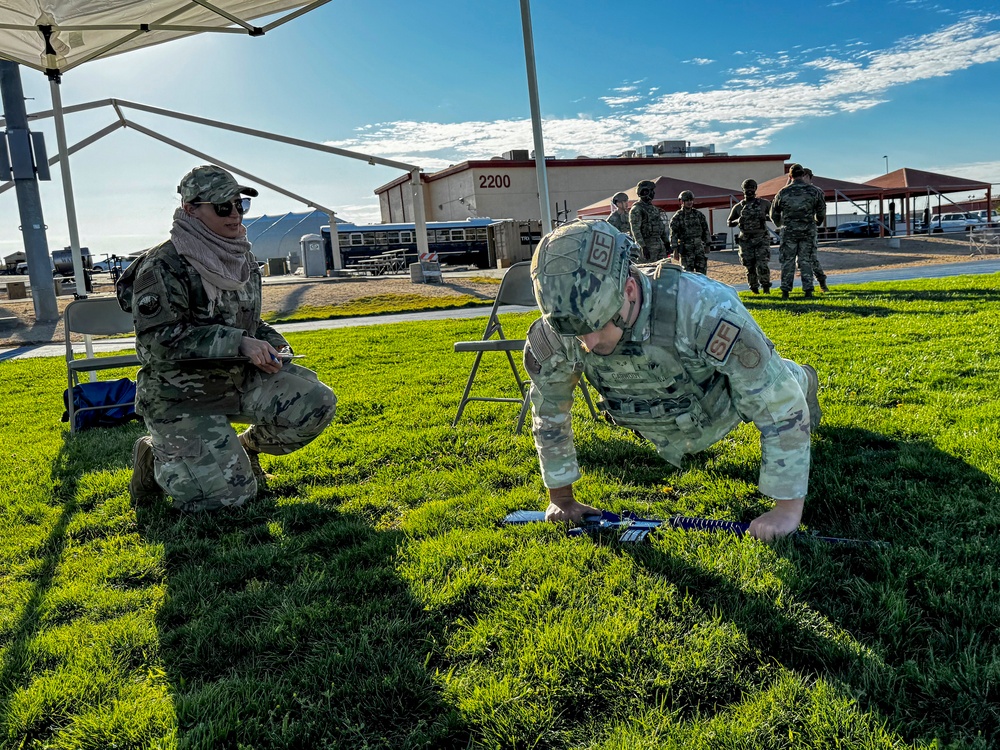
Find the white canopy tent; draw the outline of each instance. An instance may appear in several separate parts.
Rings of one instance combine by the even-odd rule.
[[[0,56],[51,75],[60,75],[88,61],[200,33],[233,33],[259,36],[329,1],[275,0],[86,0],[9,0],[0,7]],[[278,16],[263,26],[254,26],[251,21],[271,16]]]
[[[186,0],[11,0],[0,6],[0,57],[41,71],[49,77],[59,156],[53,160],[60,163],[75,275],[79,283],[83,273],[72,183],[59,85],[62,74],[86,62],[200,33],[233,33],[259,37],[330,0]],[[404,169],[410,173],[415,199],[418,246],[421,252],[427,252],[424,206],[419,167],[343,151],[341,155],[364,159],[371,164],[380,163]],[[256,19],[268,19],[261,27],[253,24]]]

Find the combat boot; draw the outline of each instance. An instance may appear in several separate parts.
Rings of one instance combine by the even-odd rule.
[[[756,295],[760,294],[760,290],[758,287],[754,286],[755,287],[751,287],[751,292]]]
[[[769,284],[765,284],[762,288],[763,294],[769,295],[770,293],[771,288]]]
[[[807,290],[805,291],[804,292],[804,297],[807,298],[813,298],[814,295],[813,290]]]
[[[165,494],[156,481],[154,473],[155,465],[151,437],[147,435],[139,438],[135,443],[133,449],[133,471],[129,486],[130,497],[134,504],[138,504],[158,500]]]
[[[239,441],[247,455],[253,474],[257,482],[258,492],[265,492],[268,488],[268,482],[275,479],[274,475],[265,472],[262,468],[259,459],[259,451],[251,448],[248,444],[247,431],[238,436]]]
[[[821,280],[819,280],[819,285],[821,289],[824,293],[828,293],[829,289],[826,283],[826,279],[825,277]]]
[[[784,301],[785,300],[789,299],[789,293],[788,291],[783,289],[781,292],[781,297]]]
[[[807,380],[806,398],[810,414],[810,425],[811,431],[815,431],[819,425],[822,417],[822,411],[818,399],[818,376],[814,368],[804,363],[801,367],[806,376]]]

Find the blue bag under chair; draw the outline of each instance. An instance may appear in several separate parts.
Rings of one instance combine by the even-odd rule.
[[[120,425],[139,418],[135,411],[134,404],[136,393],[136,383],[127,377],[111,381],[83,382],[73,386],[72,393],[68,388],[64,392],[64,400],[67,410],[62,417],[63,422],[69,421],[69,398],[73,398],[74,432],[95,427],[111,427]]]

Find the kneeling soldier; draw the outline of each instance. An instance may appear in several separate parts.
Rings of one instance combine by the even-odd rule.
[[[312,371],[290,363],[291,349],[279,332],[261,320],[262,280],[241,220],[257,190],[239,185],[229,172],[208,164],[191,170],[178,185],[182,205],[176,210],[170,240],[146,252],[126,270],[116,286],[121,307],[134,315],[137,355],[143,364],[137,376],[136,411],[143,417],[150,435],[138,439],[133,450],[133,475],[129,489],[134,502],[140,502],[168,494],[177,508],[191,512],[240,505],[256,495],[267,477],[259,464],[259,453],[286,454],[306,445],[320,434],[335,416],[336,396]],[[251,423],[246,431],[237,436],[231,422]]]

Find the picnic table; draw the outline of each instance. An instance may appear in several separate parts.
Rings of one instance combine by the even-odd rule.
[[[390,273],[399,273],[407,270],[407,264],[404,249],[385,251],[379,255],[358,260],[354,266],[365,272],[369,273],[373,276],[378,276]]]
[[[969,234],[970,254],[974,255],[979,254],[985,255],[990,254],[1000,254],[1000,227],[994,226],[988,226],[986,227],[976,227]]]

